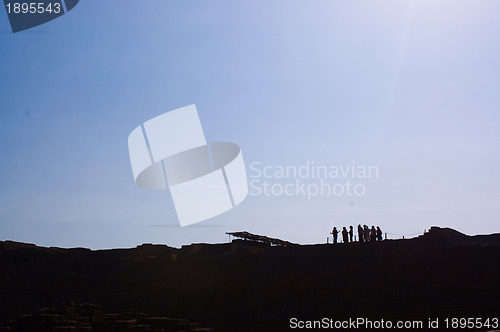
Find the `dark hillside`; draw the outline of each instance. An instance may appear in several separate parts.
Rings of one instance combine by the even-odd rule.
[[[98,304],[104,312],[122,313],[132,309],[149,315],[188,319],[221,330],[263,330],[265,325],[271,330],[287,330],[289,318],[318,319],[325,317],[340,319],[362,317],[377,319],[426,319],[434,317],[499,317],[498,302],[500,295],[500,234],[470,237],[450,229],[432,228],[429,232],[419,238],[368,243],[304,245],[281,247],[240,240],[225,244],[195,244],[178,249],[162,245],[144,245],[131,249],[93,251],[81,248],[70,249],[48,248],[6,241],[0,243],[0,310],[3,321],[46,307],[60,307],[70,302]]]

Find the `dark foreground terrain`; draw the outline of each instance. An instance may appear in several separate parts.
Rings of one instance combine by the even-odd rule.
[[[100,250],[47,248],[8,241],[0,242],[0,330],[23,331],[206,331],[210,328],[225,331],[289,330],[290,319],[313,320],[325,317],[337,320],[361,317],[376,320],[423,320],[426,325],[429,318],[463,317],[500,318],[500,234],[470,237],[449,229],[433,228],[423,236],[406,240],[387,240],[382,242],[278,247],[240,240],[225,244],[195,244],[178,249],[162,245],[143,245],[133,249]],[[495,328],[476,328],[473,330],[491,330]]]

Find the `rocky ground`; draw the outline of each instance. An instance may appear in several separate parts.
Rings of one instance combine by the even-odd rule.
[[[0,242],[0,330],[21,331],[169,331],[214,329],[218,331],[236,331],[287,330],[292,317],[310,320],[326,317],[340,319],[363,317],[374,319],[419,319],[455,317],[499,317],[498,302],[500,295],[500,234],[470,237],[449,229],[434,228],[419,238],[366,243],[303,245],[280,247],[239,240],[224,244],[195,244],[177,249],[162,245],[145,244],[133,249],[100,250],[47,248],[9,241]]]

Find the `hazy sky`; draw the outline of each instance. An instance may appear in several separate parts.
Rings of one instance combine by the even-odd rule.
[[[131,247],[147,242],[178,246],[195,242],[227,242],[226,231],[247,231],[301,243],[323,243],[332,227],[362,224],[380,225],[384,232],[396,234],[419,233],[433,225],[451,227],[468,234],[500,232],[500,60],[500,2],[495,0],[343,1],[264,1],[204,0],[94,1],[82,0],[71,12],[49,23],[12,35],[5,10],[0,11],[0,238],[48,246],[104,248]],[[240,144],[250,177],[250,164],[298,167],[312,161],[318,165],[377,165],[378,178],[356,180],[366,187],[363,196],[325,196],[308,199],[302,196],[249,196],[241,205],[222,215],[188,228],[180,228],[169,191],[149,191],[135,186],[129,162],[127,136],[136,126],[162,113],[191,104],[197,105],[207,141],[229,141]],[[281,184],[296,179],[269,179]]]

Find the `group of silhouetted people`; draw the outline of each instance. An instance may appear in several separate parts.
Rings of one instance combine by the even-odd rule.
[[[371,229],[366,225],[361,226],[360,223],[357,228],[358,234],[358,242],[382,241],[382,232],[379,226],[372,226]],[[349,226],[349,231],[344,226],[341,232],[334,226],[331,233],[333,236],[333,243],[336,244],[337,242],[339,232],[342,234],[342,239],[343,243],[354,242],[354,233],[353,226]]]

